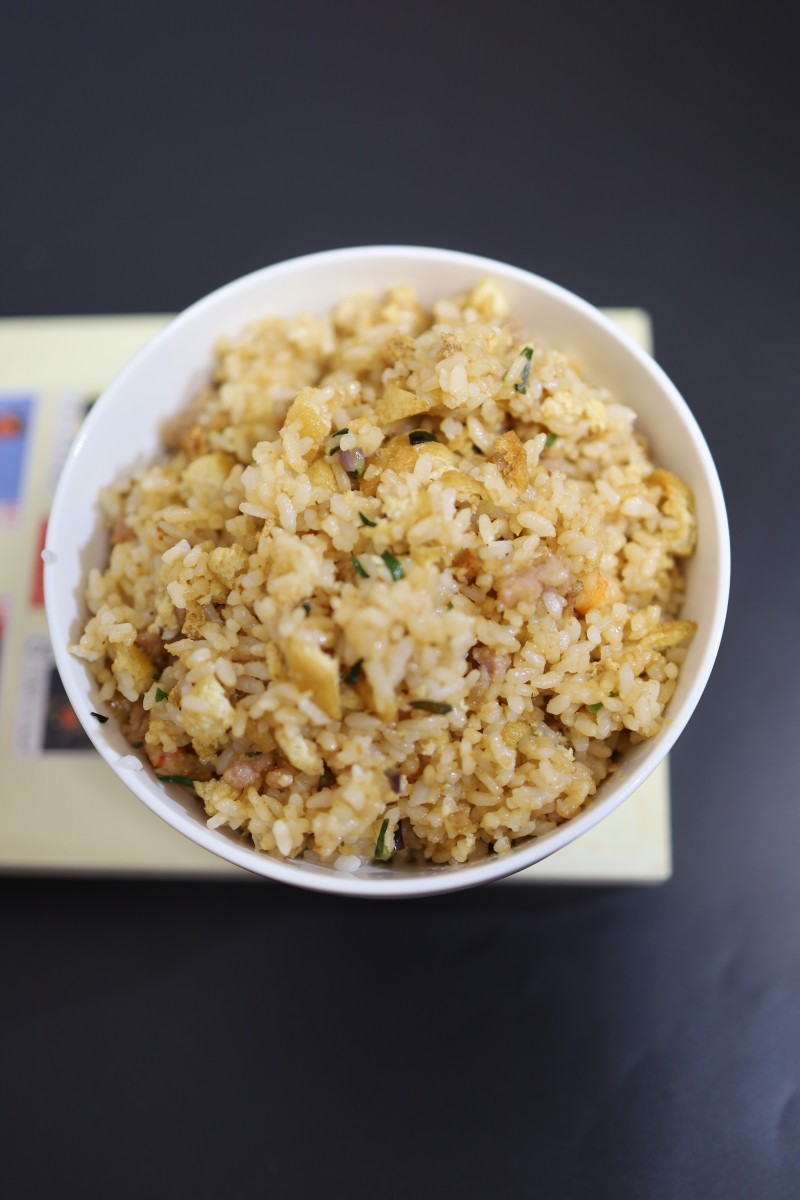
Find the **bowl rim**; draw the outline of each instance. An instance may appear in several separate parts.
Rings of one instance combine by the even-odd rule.
[[[457,250],[400,244],[343,247],[306,254],[262,267],[221,285],[180,312],[121,369],[100,395],[71,446],[54,495],[43,554],[45,606],[55,660],[68,697],[93,744],[118,777],[153,812],[196,844],[260,877],[319,892],[366,898],[408,898],[460,890],[512,875],[550,856],[587,832],[627,800],[666,757],[695,710],[709,678],[722,638],[730,587],[730,537],[724,497],[715,465],[700,426],[680,392],[654,358],[596,307],[568,289],[526,269],[494,259]],[[281,860],[221,836],[182,810],[176,811],[164,803],[163,792],[134,754],[121,755],[107,744],[77,681],[77,670],[86,667],[67,652],[67,621],[62,617],[54,571],[72,478],[80,466],[80,455],[106,405],[135,377],[141,365],[179,330],[267,276],[275,278],[339,261],[358,262],[377,258],[398,260],[423,259],[430,263],[455,264],[514,282],[557,300],[581,314],[638,361],[681,418],[690,435],[699,458],[711,501],[717,553],[713,613],[693,682],[679,709],[668,715],[668,720],[637,768],[624,776],[615,792],[590,803],[580,814],[543,837],[524,842],[504,854],[453,867],[427,864],[415,872],[380,875],[347,872]]]

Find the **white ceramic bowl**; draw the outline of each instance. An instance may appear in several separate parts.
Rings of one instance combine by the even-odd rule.
[[[406,246],[379,246],[329,251],[274,265],[228,284],[183,312],[134,358],[102,395],[82,427],[60,479],[48,527],[44,575],[47,614],[58,668],[77,716],[103,758],[132,792],[171,826],[211,852],[263,876],[315,890],[370,897],[408,897],[459,889],[507,876],[540,860],[581,836],[628,798],[666,755],[690,717],[708,680],[722,633],[729,587],[729,541],[724,502],[715,467],[699,427],[678,391],[655,362],[595,308],[557,285],[512,266],[458,252]],[[370,865],[354,874],[301,862],[284,862],[256,851],[239,834],[207,828],[201,803],[179,787],[163,786],[132,752],[113,720],[101,725],[90,714],[95,705],[93,682],[84,663],[70,656],[65,646],[78,639],[85,619],[84,582],[90,566],[104,564],[108,544],[98,515],[98,489],[150,460],[159,450],[158,430],[167,415],[183,406],[206,379],[217,335],[237,333],[249,320],[264,315],[328,310],[347,293],[364,288],[379,290],[401,282],[413,285],[425,303],[447,293],[467,290],[487,273],[502,282],[513,311],[537,336],[577,352],[590,378],[605,385],[639,413],[639,427],[650,437],[656,461],[680,474],[695,493],[699,531],[698,549],[689,563],[684,615],[698,623],[662,733],[629,753],[622,768],[603,783],[585,811],[544,838],[523,843],[506,854],[455,867]]]

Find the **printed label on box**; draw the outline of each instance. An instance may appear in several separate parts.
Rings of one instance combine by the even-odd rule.
[[[39,526],[39,533],[34,546],[34,559],[32,568],[31,583],[29,595],[29,604],[35,608],[44,606],[43,578],[43,570],[44,564],[41,556],[45,546],[48,517],[42,517]]]
[[[56,666],[50,641],[45,634],[33,634],[25,639],[15,735],[15,753],[21,757],[40,757],[49,753],[95,752],[92,745],[69,702]]]
[[[0,528],[12,526],[17,522],[21,512],[27,460],[30,445],[35,401],[33,396],[0,392]]]

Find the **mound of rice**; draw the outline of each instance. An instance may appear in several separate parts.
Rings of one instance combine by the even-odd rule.
[[[423,857],[436,863],[461,863],[547,833],[579,812],[631,744],[659,732],[694,625],[677,618],[682,600],[680,561],[695,545],[692,494],[671,472],[655,468],[630,408],[584,378],[576,360],[519,329],[498,286],[486,279],[469,294],[441,300],[427,312],[409,288],[347,298],[331,315],[264,320],[218,345],[211,384],[165,431],[165,457],[101,496],[112,542],[108,567],[88,578],[89,621],[74,653],[89,660],[103,703],[163,780],[195,788],[211,825],[241,830],[264,852],[356,869],[363,861]]]

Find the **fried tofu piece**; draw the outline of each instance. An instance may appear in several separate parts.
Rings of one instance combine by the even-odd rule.
[[[670,539],[669,548],[672,553],[679,556],[690,555],[694,549],[696,541],[696,523],[693,493],[674,473],[662,468],[653,471],[646,481],[647,485],[656,485],[662,490],[662,496],[659,507],[663,515],[677,521],[677,530]]]
[[[662,651],[677,645],[689,638],[696,632],[697,624],[689,620],[674,620],[662,623],[645,635],[635,645],[646,650]]]
[[[408,417],[427,413],[431,407],[431,401],[401,387],[391,381],[376,402],[374,413],[376,422],[380,425],[386,425]]]
[[[317,447],[330,435],[332,425],[327,409],[319,402],[319,389],[307,388],[300,391],[288,409],[283,428],[294,426],[301,438],[311,438]]]
[[[321,487],[326,489],[331,496],[339,490],[335,473],[329,461],[320,457],[310,464],[308,471],[308,477],[313,487]]]
[[[528,486],[527,458],[524,446],[515,431],[511,430],[496,439],[493,457],[506,484],[515,490],[521,492]]]
[[[466,500],[469,504],[488,499],[488,494],[483,484],[457,468],[444,471],[440,478],[442,486],[455,488],[458,500]]]
[[[315,704],[334,720],[341,719],[341,703],[339,687],[339,667],[336,659],[328,655],[316,645],[306,641],[296,635],[288,640],[284,651],[292,682],[303,691],[310,691]]]
[[[449,448],[439,442],[425,442],[416,446],[410,444],[407,434],[388,439],[370,459],[367,474],[361,484],[361,493],[371,496],[375,495],[384,472],[390,470],[400,474],[413,472],[422,452],[432,456],[438,463],[437,477],[453,463],[453,454]]]

